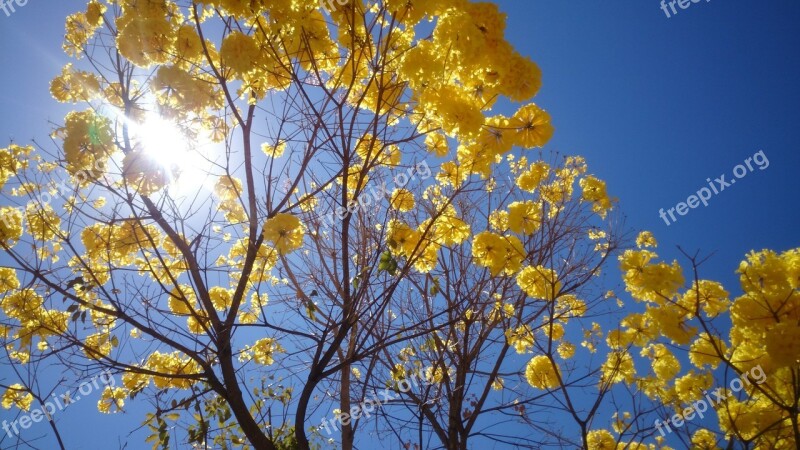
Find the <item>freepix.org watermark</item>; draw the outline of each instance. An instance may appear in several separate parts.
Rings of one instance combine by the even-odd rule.
[[[397,382],[397,392],[387,388],[380,392],[373,390],[373,396],[364,400],[360,404],[351,407],[350,412],[344,412],[334,415],[334,418],[329,422],[327,418],[323,418],[321,422],[321,428],[324,429],[329,436],[335,431],[339,430],[337,424],[347,426],[353,421],[363,417],[369,418],[373,412],[380,409],[385,404],[393,400],[400,398],[400,393],[407,393],[416,387],[432,385],[432,381],[426,377],[421,378],[416,375],[412,375]]]
[[[676,8],[676,4],[680,9],[684,10],[688,9],[691,5],[697,3],[699,3],[703,0],[661,0],[661,8],[667,17],[670,18],[674,15],[678,15],[678,9]],[[712,0],[705,0],[706,4]],[[672,14],[669,13],[671,9]]]
[[[29,0],[0,0],[0,9],[5,13],[6,17],[10,17],[14,13],[16,12],[16,7],[23,7],[27,4]]]
[[[716,196],[737,182],[738,179],[742,179],[757,168],[761,170],[768,169],[770,162],[762,149],[751,157],[749,157],[741,164],[734,167],[733,172],[734,178],[726,179],[727,175],[723,174],[716,178],[712,182],[711,178],[707,178],[708,187],[703,187],[694,194],[689,196],[685,202],[680,202],[674,207],[667,209],[661,208],[659,211],[659,217],[663,219],[667,226],[677,221],[676,213],[680,216],[685,216],[690,210],[698,207],[701,203],[705,206],[708,206],[708,201],[712,198],[712,194]]]
[[[10,208],[24,217],[28,208],[44,207],[48,205],[55,199],[66,199],[75,192],[75,185],[69,183],[62,179],[57,182],[52,182],[53,193],[46,191],[39,193],[35,199],[28,201],[24,207],[16,207]],[[12,227],[14,219],[10,211],[5,214],[0,214],[0,219],[7,227]],[[73,176],[76,183],[83,183],[89,179],[87,175],[88,171],[82,171],[77,173]],[[104,170],[106,164],[96,161],[94,165],[94,170]]]
[[[341,7],[347,4],[349,0],[320,0],[320,6],[329,13],[337,11],[337,6]]]
[[[740,391],[745,387],[753,384],[760,385],[764,383],[767,378],[765,373],[760,365],[754,367],[747,372],[743,372],[740,378],[733,379],[730,383],[730,395],[724,388],[718,388],[712,393],[704,392],[705,397],[693,403],[678,414],[674,415],[663,422],[659,419],[655,420],[654,425],[663,438],[666,434],[664,430],[665,427],[668,433],[672,433],[672,427],[679,428],[697,416],[703,419],[705,412],[724,401],[729,397],[734,395]]]
[[[383,182],[376,188],[374,185],[369,191],[365,190],[361,194],[357,199],[350,201],[347,208],[341,206],[324,216],[322,219],[323,224],[329,227],[333,225],[336,219],[340,221],[351,214],[374,205],[390,196],[392,192],[387,186],[387,182]],[[412,180],[416,178],[424,180],[432,176],[432,172],[426,160],[409,168],[404,172],[399,173],[392,179],[394,188],[403,188]]]
[[[99,389],[107,387],[114,387],[116,384],[116,380],[110,372],[106,370],[79,385],[77,390],[72,393],[68,391],[59,395],[52,393],[52,399],[45,400],[40,408],[34,409],[9,423],[7,420],[3,420],[1,425],[3,430],[12,438],[20,433],[19,427],[24,430],[28,429],[32,424],[40,422],[44,419],[51,421],[54,413],[64,410],[67,406],[78,401]]]

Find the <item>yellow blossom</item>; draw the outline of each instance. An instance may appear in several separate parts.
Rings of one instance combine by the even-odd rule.
[[[281,213],[276,215],[265,222],[264,227],[263,234],[266,241],[270,242],[279,254],[288,254],[302,246],[304,234],[304,229],[302,224],[298,218],[294,215]]]
[[[531,359],[526,368],[525,375],[527,380],[530,385],[538,389],[553,389],[559,386],[560,382],[560,369],[547,357],[543,355],[538,355]]]
[[[25,411],[28,411],[33,401],[33,396],[23,385],[16,383],[9,386],[2,398],[2,407],[5,409],[9,409],[13,406]]]
[[[409,191],[405,189],[396,189],[392,192],[390,203],[392,208],[397,210],[401,212],[406,212],[410,211],[414,208],[415,202],[413,194]]]
[[[112,407],[114,408],[114,412],[121,411],[127,397],[127,393],[124,388],[116,387],[106,386],[97,405],[98,410],[103,413],[108,414],[112,412]]]
[[[561,288],[561,283],[558,279],[558,276],[554,270],[540,266],[527,266],[517,276],[517,284],[531,297],[551,301],[556,298]]]

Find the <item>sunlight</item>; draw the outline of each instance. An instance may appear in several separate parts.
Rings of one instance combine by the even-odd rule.
[[[137,131],[138,138],[140,139],[146,153],[166,168],[171,169],[175,167],[179,168],[193,158],[191,150],[190,140],[175,123],[165,119],[156,114],[148,114],[144,123]]]
[[[188,135],[173,121],[167,119],[155,113],[149,113],[146,117],[144,123],[136,128],[135,133],[145,152],[155,161],[170,172],[171,186],[175,189],[190,191],[203,185],[208,175],[208,160],[199,152],[200,148],[205,146],[206,142],[200,142]]]

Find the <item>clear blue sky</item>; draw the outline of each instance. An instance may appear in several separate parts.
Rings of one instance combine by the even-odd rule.
[[[736,295],[738,287],[733,272],[747,250],[769,248],[782,251],[799,245],[800,199],[800,82],[800,3],[796,0],[702,0],[668,19],[656,0],[589,1],[585,0],[501,0],[501,7],[508,15],[507,37],[521,52],[531,56],[544,71],[544,84],[536,102],[550,111],[557,131],[549,147],[563,153],[586,155],[592,172],[608,181],[609,192],[618,197],[630,228],[652,230],[660,242],[662,255],[677,258],[676,245],[716,255],[704,268],[703,277],[720,280]],[[0,145],[5,146],[10,139],[26,144],[32,138],[46,140],[50,127],[48,120],[59,122],[68,108],[49,98],[48,82],[68,60],[61,50],[64,16],[83,7],[84,1],[31,1],[8,18],[0,11]],[[130,430],[143,419],[134,413],[124,418],[62,413],[59,418],[67,427],[68,441],[76,444],[73,448],[117,448],[115,436]],[[659,208],[671,208],[723,173],[731,180],[733,168],[762,149],[771,164],[765,171],[757,169],[710,200],[708,206],[694,209],[668,227],[658,215]],[[110,439],[106,447],[88,443],[81,435],[98,431]],[[75,406],[89,411],[95,405],[99,392],[93,398]],[[9,377],[8,368],[0,366],[0,379]]]

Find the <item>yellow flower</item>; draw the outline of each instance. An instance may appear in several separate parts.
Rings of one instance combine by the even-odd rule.
[[[15,289],[18,289],[20,286],[19,280],[16,276],[16,272],[14,269],[6,267],[0,267],[0,294],[4,294]]]
[[[686,323],[688,319],[686,311],[675,305],[670,304],[662,307],[654,307],[648,306],[646,312],[648,318],[656,330],[676,343],[683,345],[689,343],[691,339],[696,333],[696,327],[691,327]]]
[[[502,378],[498,377],[492,382],[492,386],[491,384],[493,390],[502,390],[504,386],[504,382]]]
[[[445,372],[444,368],[437,365],[436,367],[432,366],[426,367],[424,375],[424,379],[430,383],[438,384],[444,381],[445,375],[449,375],[453,371],[449,369]]]
[[[698,450],[721,450],[717,445],[718,440],[716,434],[706,429],[700,429],[695,432],[691,439],[692,448]]]
[[[439,246],[435,244],[428,244],[427,246],[417,251],[413,257],[415,257],[414,266],[415,270],[421,273],[427,273],[435,268],[438,260],[438,256]]]
[[[647,300],[663,303],[663,297],[672,297],[685,282],[679,265],[675,260],[671,265],[663,262],[651,263],[658,255],[650,250],[627,250],[619,256],[620,266],[626,286],[626,290],[637,300]]]
[[[429,151],[439,157],[443,157],[447,155],[449,151],[449,147],[448,145],[446,136],[440,133],[433,132],[426,135],[425,143]]]
[[[519,187],[525,191],[532,192],[549,176],[550,169],[546,162],[539,161],[530,165],[530,167],[518,176],[516,182]]]
[[[124,401],[127,396],[125,389],[117,387],[106,386],[97,405],[98,411],[107,414],[112,413],[111,408],[113,405],[116,411],[121,411],[124,405]]]
[[[112,347],[112,340],[108,333],[101,333],[103,332],[90,335],[86,337],[83,350],[87,357],[94,359],[100,360],[104,357],[106,357],[111,353]]]
[[[263,235],[265,240],[272,243],[273,247],[277,250],[279,254],[287,254],[301,247],[303,242],[304,230],[301,221],[295,216],[290,214],[280,213],[267,220],[264,225]]]
[[[613,450],[617,449],[617,441],[609,431],[605,430],[593,430],[588,433],[586,438],[587,448],[594,450]]]
[[[484,231],[474,236],[473,240],[472,253],[473,257],[478,265],[489,268],[492,276],[498,275],[503,269],[507,252],[507,246],[502,236],[492,233],[488,231]]]
[[[459,135],[464,136],[470,136],[476,134],[484,123],[484,116],[478,105],[470,99],[469,95],[463,89],[453,85],[444,85],[439,90],[427,89],[421,97],[421,104],[425,106],[441,120],[442,128],[448,135],[453,136]]]
[[[537,65],[527,57],[514,53],[509,63],[508,71],[504,74],[502,86],[504,92],[513,101],[525,101],[534,96],[541,86],[541,71]]]
[[[530,297],[535,298],[544,299],[550,301],[555,299],[561,288],[561,284],[558,280],[558,276],[554,270],[540,266],[530,266],[523,269],[517,276],[517,283]]]
[[[499,232],[506,232],[509,228],[509,212],[504,210],[496,210],[491,213],[489,217],[489,223],[492,229]]]
[[[497,156],[502,155],[511,150],[513,143],[509,136],[513,133],[509,128],[508,119],[501,115],[497,115],[486,120],[486,124],[481,130],[476,140],[477,144],[487,149],[493,155]]]
[[[250,350],[253,354],[254,359],[258,364],[265,365],[271,365],[274,361],[273,357],[275,353],[279,353],[285,350],[279,345],[275,339],[269,338],[265,338],[256,341]]]
[[[406,212],[410,211],[414,208],[415,204],[415,200],[413,194],[409,191],[405,189],[395,189],[392,194],[390,203],[392,208],[402,212]]]
[[[565,331],[563,325],[559,323],[553,323],[551,324],[546,324],[543,328],[544,333],[553,341],[558,341],[562,339],[564,335]]]
[[[638,234],[636,239],[636,243],[639,248],[645,248],[649,247],[656,248],[658,244],[655,238],[652,233],[653,232],[647,231],[643,231]]]
[[[457,245],[460,244],[469,237],[471,230],[470,225],[458,218],[454,207],[449,206],[445,212],[437,219],[435,226],[436,241],[445,246]]]
[[[150,382],[150,376],[140,373],[127,372],[122,377],[122,383],[125,388],[131,391],[137,392],[145,388]]]
[[[533,357],[527,365],[525,375],[528,382],[531,386],[540,389],[553,389],[559,386],[560,373],[560,369],[551,362],[549,358],[543,355]]]
[[[651,364],[654,372],[659,379],[665,381],[671,380],[673,378],[679,373],[681,368],[679,360],[662,344],[654,344],[649,347],[642,350],[642,355],[647,355],[652,358]]]
[[[559,356],[563,359],[569,359],[573,357],[575,352],[575,345],[571,343],[566,341],[562,341],[559,345],[557,349]]]
[[[506,338],[509,345],[513,346],[518,354],[525,354],[534,344],[534,333],[528,325],[523,325],[515,329],[509,329],[505,331]]]
[[[244,324],[253,324],[257,323],[258,319],[258,313],[253,311],[244,310],[240,310],[238,317],[239,323]]]
[[[489,321],[495,322],[500,320],[504,317],[512,317],[515,313],[515,309],[513,304],[507,303],[503,303],[500,301],[496,301],[489,315]],[[494,298],[501,298],[498,293]]]
[[[207,316],[205,312],[201,311],[196,311],[196,315],[187,318],[187,327],[190,332],[194,334],[201,334],[206,332],[210,326],[210,320]]]
[[[800,326],[796,323],[779,323],[767,331],[766,338],[766,349],[768,354],[777,367],[800,367]]]
[[[63,136],[63,149],[69,173],[73,175],[83,171],[90,178],[95,178],[99,176],[102,168],[107,167],[109,157],[115,152],[114,139],[114,133],[109,119],[97,115],[92,109],[81,112],[73,111],[67,114],[65,118],[65,126],[59,130]]]
[[[223,64],[231,69],[240,76],[246,74],[255,68],[255,65],[260,56],[260,50],[254,38],[238,31],[234,31],[225,38],[220,48],[220,57]]]
[[[727,310],[729,306],[728,293],[720,283],[706,280],[699,280],[682,295],[678,298],[678,303],[693,315],[698,314],[703,311],[712,319]]]
[[[214,192],[218,197],[220,202],[219,209],[225,213],[225,219],[232,223],[241,222],[246,220],[246,215],[240,200],[243,193],[243,188],[241,180],[230,176],[222,176],[217,181],[214,187]]]
[[[12,245],[16,243],[22,235],[23,231],[22,224],[22,214],[19,209],[12,207],[0,207],[0,242],[6,243],[8,245]]]
[[[469,176],[469,170],[463,168],[457,163],[453,161],[449,161],[442,164],[439,172],[436,176],[437,181],[443,185],[450,185],[454,187],[459,187]]]
[[[185,285],[181,285],[180,290],[177,288],[173,289],[168,300],[168,306],[171,312],[178,315],[188,315],[199,309],[193,289],[189,286]]]
[[[279,144],[275,145],[268,143],[262,143],[261,150],[268,156],[275,158],[280,158],[284,154],[286,147],[286,142],[280,142]]]
[[[6,296],[0,301],[0,305],[7,316],[23,321],[29,320],[33,318],[34,314],[43,304],[43,298],[34,291],[30,289],[24,289]]]
[[[22,410],[28,411],[29,410],[33,400],[33,395],[22,385],[17,383],[10,386],[4,394],[2,398],[2,407],[5,409],[10,409],[13,405]]]
[[[164,374],[166,376],[153,376],[153,383],[160,389],[170,388],[185,389],[189,389],[196,381],[190,378],[184,377],[175,377],[170,375],[196,375],[202,372],[198,363],[194,360],[177,351],[169,354],[166,354],[156,351],[148,357],[145,367],[152,371]]]
[[[44,204],[39,207],[33,204],[29,204],[26,211],[26,218],[28,225],[28,231],[33,238],[40,241],[46,241],[52,239],[59,230],[60,218],[52,208],[48,204]]]
[[[117,37],[117,47],[122,55],[136,65],[142,67],[148,67],[153,64],[161,64],[166,62],[173,53],[172,49],[176,35],[175,31],[166,17],[144,17],[140,15],[140,11],[126,12],[117,22],[119,29]]]
[[[690,361],[698,368],[702,368],[707,365],[713,369],[717,367],[721,361],[718,355],[718,350],[723,356],[727,353],[727,348],[724,343],[716,336],[712,337],[703,331],[692,344],[690,348],[689,357]]]
[[[4,296],[0,302],[0,306],[7,316],[24,322],[35,319],[41,309],[44,299],[34,291],[30,289],[22,289],[24,290],[13,292],[12,294]]]
[[[676,397],[685,404],[691,403],[700,399],[710,390],[715,383],[713,376],[710,372],[702,373],[697,373],[693,370],[689,370],[684,376],[675,379],[674,386]]]
[[[62,70],[62,74],[51,81],[50,88],[50,92],[54,99],[60,102],[69,102],[76,103],[80,101],[90,101],[100,94],[100,84],[98,78],[93,74],[81,71],[74,71],[71,64],[67,64]]]
[[[593,211],[602,217],[605,217],[606,213],[611,207],[611,201],[606,192],[606,183],[592,176],[588,176],[581,179],[579,183],[582,189],[582,196],[583,200],[592,203]]]
[[[602,368],[602,378],[603,382],[612,383],[618,383],[624,381],[629,384],[632,383],[635,376],[635,369],[632,357],[627,351],[613,351],[608,353],[608,357]]]
[[[523,202],[515,202],[509,205],[508,225],[510,230],[514,232],[529,235],[536,231],[539,227],[542,219],[542,213],[540,204],[530,201]]]
[[[101,21],[94,17],[95,12],[90,4],[86,14],[82,13],[76,13],[67,17],[66,24],[66,30],[63,48],[66,53],[71,56],[79,57],[86,43],[92,36],[97,28],[101,25]]]
[[[176,53],[178,57],[183,60],[196,61],[199,57],[203,56],[203,50],[202,43],[193,25],[189,24],[184,24],[178,29],[176,41]]]
[[[554,129],[550,123],[550,115],[545,111],[534,104],[529,104],[519,109],[516,113],[510,120],[510,126],[517,130],[515,138],[515,144],[527,149],[544,146],[550,139],[554,133]]]
[[[390,371],[392,378],[392,380],[397,381],[401,381],[407,378],[407,370],[403,365],[398,363],[393,367]]]
[[[393,254],[398,255],[402,255],[408,257],[412,256],[419,243],[421,237],[419,231],[413,229],[404,223],[393,219],[388,223],[386,238],[389,247]]]
[[[149,195],[154,193],[166,186],[169,182],[169,175],[167,170],[164,165],[149,153],[140,148],[137,148],[126,154],[123,160],[123,175],[127,183],[128,187],[144,195]]]
[[[526,255],[526,252],[522,243],[516,236],[510,235],[505,235],[503,238],[505,245],[506,254],[505,255],[505,262],[503,268],[504,275],[512,275],[517,272],[518,272]]]
[[[460,145],[457,150],[457,157],[459,165],[472,174],[479,174],[483,180],[490,178],[492,171],[492,165],[495,161],[495,156],[487,147],[472,143],[473,144]]]
[[[93,26],[98,26],[102,25],[102,16],[106,10],[106,6],[102,4],[95,0],[88,2],[86,14],[86,19],[89,24]]]
[[[209,296],[216,310],[222,311],[232,306],[232,293],[230,290],[217,286],[213,287],[209,290]]]
[[[377,159],[377,155],[384,144],[373,135],[370,133],[365,133],[356,143],[354,151],[363,161],[373,161]]]

